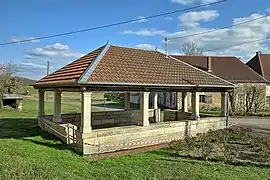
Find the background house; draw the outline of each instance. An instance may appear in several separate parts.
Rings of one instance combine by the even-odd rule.
[[[232,100],[231,105],[233,104],[235,110],[244,110],[246,105],[247,93],[244,91],[249,87],[253,87],[255,86],[266,95],[266,80],[251,68],[243,63],[239,58],[233,57],[224,57],[214,56],[210,57],[206,56],[175,56],[177,55],[171,56],[177,59],[190,65],[212,74],[213,75],[219,77],[228,81],[236,85],[235,95],[234,93],[230,99]],[[175,109],[179,109],[181,102],[181,93],[163,92],[165,93],[159,93],[159,104],[167,108]],[[221,102],[221,93],[200,93],[200,104],[201,108],[205,108],[212,109],[218,108]],[[188,96],[189,107],[190,105],[190,93]],[[270,77],[270,68],[269,70],[269,79]]]
[[[266,104],[269,108],[270,106],[270,54],[262,54],[261,52],[257,52],[255,56],[245,64],[247,65],[259,74],[264,78],[267,80],[266,93]]]

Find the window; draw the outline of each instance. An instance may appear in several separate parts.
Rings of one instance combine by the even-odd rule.
[[[206,95],[199,95],[199,102],[203,103],[207,103],[208,104],[212,103],[212,96]]]

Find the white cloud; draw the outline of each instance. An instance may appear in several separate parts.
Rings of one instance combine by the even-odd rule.
[[[149,50],[154,51],[155,50],[160,52],[164,52],[164,49],[158,47],[158,46],[146,43],[141,43],[143,44],[139,44],[134,47],[136,48],[145,50]]]
[[[142,16],[139,16],[135,19],[138,19],[132,23],[138,23],[147,22],[149,20],[144,18],[146,17]]]
[[[185,13],[178,17],[181,23],[180,25],[184,26],[185,27],[196,27],[200,25],[199,22],[207,22],[211,21],[215,19],[219,16],[219,13],[215,10],[205,10],[207,11],[191,12]]]
[[[21,42],[19,41],[23,41],[27,40],[27,42],[31,42],[36,43],[41,41],[37,39],[38,40],[33,40],[36,38],[34,37],[12,37],[11,39],[11,43],[12,42],[24,43],[25,42]]]
[[[149,29],[143,29],[138,31],[134,31],[128,30],[123,32],[123,34],[130,35],[146,36],[158,36],[156,35],[162,36],[166,35],[166,31],[162,30],[158,30],[153,28]]]
[[[26,66],[30,66],[36,68],[42,69],[46,69],[46,65],[34,64],[35,63],[26,62],[22,62],[21,65]]]
[[[205,4],[217,2],[219,0],[171,0],[171,2],[176,3],[178,3],[184,5],[188,5],[192,4],[196,2],[198,2],[202,4]]]
[[[40,48],[36,48],[31,50],[27,52],[24,57],[28,59],[30,58],[37,57],[42,57],[55,59],[56,58],[78,58],[84,55],[82,53],[72,52],[69,47],[68,45],[64,45],[60,43],[56,43],[52,45],[48,45],[44,47]]]
[[[199,21],[198,24],[195,28],[180,29],[179,31],[171,32],[166,31],[161,29],[148,29],[148,32],[144,29],[140,31],[133,31],[129,34],[144,36],[151,36],[174,37],[179,37],[199,33],[208,31],[217,30],[213,32],[204,34],[171,40],[169,41],[168,46],[169,52],[172,53],[178,52],[181,45],[186,42],[193,42],[197,43],[199,47],[203,48],[205,51],[210,50],[214,50],[205,54],[218,55],[242,56],[247,60],[254,55],[256,51],[261,51],[264,53],[270,53],[270,41],[263,41],[250,43],[231,47],[230,46],[243,43],[265,38],[270,37],[270,17],[268,17],[253,21],[249,23],[244,24],[230,28],[219,30],[212,28],[206,28],[201,25]],[[232,19],[232,24],[234,24],[245,21],[261,17],[265,14],[254,13],[246,17],[240,17]],[[193,18],[198,21],[198,18]],[[207,18],[202,19],[206,20]],[[161,43],[163,44],[163,40]]]
[[[29,62],[23,62],[19,64],[18,65],[18,71],[19,71],[17,75],[19,76],[26,77],[32,79],[36,79],[36,80],[41,78],[45,76],[46,75],[46,71],[47,69],[46,65],[42,64],[37,64]]]
[[[201,3],[204,4],[213,3],[219,1],[217,0],[201,0]]]
[[[155,50],[156,46],[149,44],[145,43],[143,44],[139,44],[135,46],[137,48],[147,50]]]
[[[171,17],[165,17],[164,20],[168,21],[172,21],[174,19]]]

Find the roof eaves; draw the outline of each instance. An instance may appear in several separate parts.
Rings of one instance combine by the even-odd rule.
[[[236,86],[234,84],[226,80],[214,75],[203,70],[193,66],[187,63],[176,58],[169,55],[168,57],[173,59],[177,61],[185,64],[192,68],[193,68],[204,73],[206,73],[206,74],[221,80],[227,83],[228,85],[229,83],[232,87]]]
[[[88,81],[88,79],[94,71],[99,63],[102,59],[104,55],[108,50],[110,46],[111,45],[107,43],[100,53],[95,57],[95,58],[90,64],[79,79],[78,82],[79,83],[84,83]]]
[[[127,86],[125,85],[136,86],[157,86],[164,87],[168,86],[173,87],[199,87],[197,88],[203,87],[207,87],[212,88],[210,87],[217,88],[233,88],[234,86],[235,85],[230,86],[224,85],[203,85],[187,84],[157,84],[141,83],[128,83],[112,82],[83,82],[83,84],[88,85],[86,84],[90,85],[88,84],[95,85],[123,85]]]

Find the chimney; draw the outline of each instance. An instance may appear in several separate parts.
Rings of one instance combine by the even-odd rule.
[[[257,52],[256,53],[257,56],[261,54],[261,51],[259,51]]]
[[[212,66],[211,57],[207,57],[207,72],[212,72]]]

